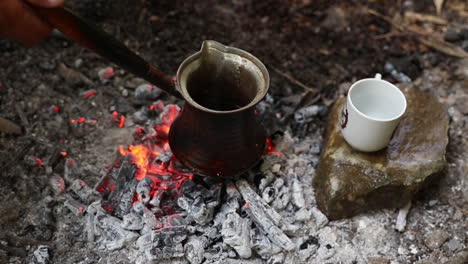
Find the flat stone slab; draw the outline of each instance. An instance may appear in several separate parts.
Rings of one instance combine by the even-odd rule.
[[[374,209],[394,207],[401,207],[409,201],[417,191],[437,175],[446,164],[445,155],[448,138],[448,132],[449,118],[445,107],[432,96],[417,89],[399,86],[406,96],[408,104],[406,113],[396,130],[388,147],[378,152],[366,153],[352,149],[343,139],[339,125],[339,120],[342,108],[346,101],[343,97],[336,101],[330,112],[325,143],[314,182],[316,198],[320,210],[332,220],[350,217],[363,212]]]

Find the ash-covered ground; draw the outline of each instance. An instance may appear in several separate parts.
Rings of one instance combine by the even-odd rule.
[[[437,15],[432,1],[379,1],[346,3],[337,1],[235,1],[228,3],[213,1],[88,1],[70,1],[69,6],[110,33],[166,72],[173,75],[184,58],[199,50],[202,40],[211,39],[249,51],[265,63],[271,75],[270,97],[261,105],[266,125],[284,156],[275,158],[269,169],[275,176],[270,186],[293,188],[294,183],[302,185],[305,209],[301,213],[293,195],[286,201],[277,197],[271,204],[287,222],[297,225],[301,230],[289,234],[298,249],[278,259],[263,256],[255,250],[249,260],[241,260],[234,249],[224,248],[227,260],[219,263],[466,263],[468,252],[468,164],[466,127],[468,119],[468,60],[447,55],[452,47],[467,48],[467,4],[462,1],[446,1],[438,20],[406,13]],[[0,117],[11,121],[22,129],[19,136],[15,125],[8,125],[11,133],[0,132],[0,263],[70,263],[128,263],[134,260],[127,248],[115,251],[98,248],[98,244],[87,241],[83,218],[72,213],[64,204],[66,194],[59,194],[53,180],[64,176],[67,158],[75,161],[80,179],[93,186],[106,174],[118,153],[118,146],[132,143],[134,130],[143,117],[139,113],[159,98],[166,103],[182,103],[162,94],[140,94],[137,89],[144,82],[55,33],[44,44],[34,48],[26,48],[7,40],[0,40]],[[446,107],[451,119],[447,155],[448,165],[440,179],[416,197],[408,214],[406,228],[401,232],[394,230],[399,209],[385,209],[343,220],[326,223],[315,210],[312,180],[319,157],[328,110],[335,99],[343,95],[353,81],[378,73],[382,73],[384,78],[394,83],[408,81],[415,86],[436,96]],[[433,43],[421,41],[419,33],[440,37],[451,45],[448,51]],[[307,121],[303,122],[293,115],[302,108],[310,106]],[[184,258],[162,260],[153,263],[185,263]],[[391,18],[392,22],[368,12],[367,7]],[[204,262],[209,263],[209,257],[220,253],[207,250]],[[290,170],[304,173],[296,179],[291,179]],[[261,178],[252,184],[261,191]],[[400,29],[402,24],[418,32]],[[121,116],[125,116],[125,123],[121,126]]]

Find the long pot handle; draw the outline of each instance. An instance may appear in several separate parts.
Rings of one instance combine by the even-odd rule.
[[[33,9],[46,21],[52,26],[58,29],[70,39],[91,50],[128,71],[148,81],[168,93],[178,98],[183,99],[179,92],[177,91],[173,80],[158,69],[133,52],[122,43],[111,36],[102,30],[89,24],[70,10],[65,8],[43,8],[34,6]]]

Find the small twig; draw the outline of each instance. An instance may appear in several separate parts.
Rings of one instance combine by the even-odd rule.
[[[310,91],[314,93],[318,93],[318,91],[316,88],[310,87],[301,82],[290,75],[281,71],[275,67],[271,65],[269,67],[278,74],[290,81],[292,83],[306,90]]]
[[[412,28],[404,23],[398,23],[391,18],[381,14],[374,10],[366,8],[367,13],[380,18],[386,21],[400,31],[412,33],[416,38],[419,41],[425,45],[444,53],[455,57],[466,58],[468,57],[468,53],[459,47],[453,44],[447,42],[442,39],[434,37],[428,34],[424,34],[418,30]]]

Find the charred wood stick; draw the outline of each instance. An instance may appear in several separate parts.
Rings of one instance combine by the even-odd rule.
[[[290,75],[281,71],[277,68],[271,65],[268,66],[275,72],[288,80],[292,83],[302,88],[307,91],[313,92],[314,93],[318,93],[318,91],[316,88],[310,87],[301,82]]]
[[[282,218],[278,213],[267,204],[263,200],[250,186],[245,180],[239,180],[235,183],[246,203],[244,209],[261,231],[276,245],[288,251],[293,250],[295,247],[294,243],[284,233],[280,227],[284,226]]]
[[[121,42],[115,39],[104,31],[92,26],[76,15],[69,10],[64,8],[44,8],[31,6],[40,16],[52,26],[58,29],[70,39],[91,50],[105,58],[115,63],[124,69],[144,79],[157,86],[166,92],[178,98],[183,98],[175,88],[174,81],[155,67],[133,52]]]

